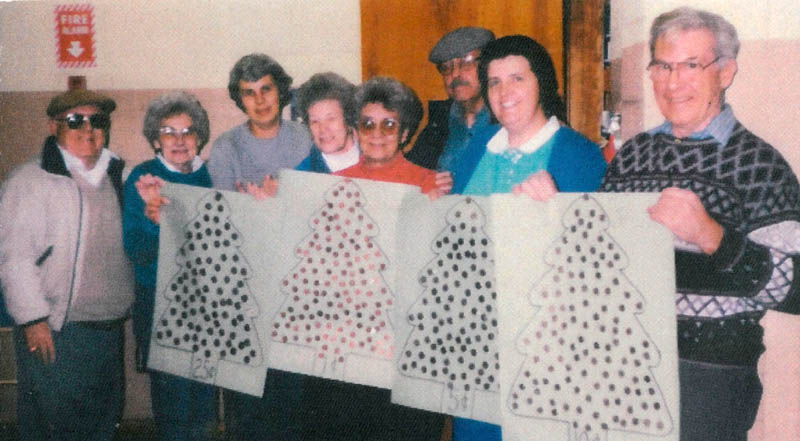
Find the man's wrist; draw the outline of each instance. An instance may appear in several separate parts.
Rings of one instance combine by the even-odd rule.
[[[704,234],[701,239],[701,243],[698,244],[704,253],[708,255],[714,254],[718,249],[722,241],[724,234],[724,230],[722,226],[712,219],[710,218],[708,227],[705,231],[709,234]]]

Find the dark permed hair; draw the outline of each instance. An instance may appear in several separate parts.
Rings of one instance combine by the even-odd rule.
[[[422,118],[423,110],[421,102],[413,90],[399,81],[389,77],[378,76],[372,78],[361,85],[356,91],[355,98],[359,113],[368,103],[378,103],[388,110],[397,112],[400,125],[399,130],[400,135],[407,131],[407,136],[400,140],[400,148],[406,145],[414,135]]]
[[[308,124],[308,109],[315,103],[323,100],[332,99],[338,101],[342,109],[346,125],[350,127],[355,127],[358,118],[354,94],[356,90],[355,86],[343,77],[332,72],[314,74],[310,79],[301,85],[296,92],[296,105],[303,120]]]

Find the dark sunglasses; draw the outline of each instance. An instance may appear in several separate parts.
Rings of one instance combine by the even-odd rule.
[[[87,119],[93,129],[97,129],[108,130],[110,126],[110,117],[104,113],[97,113],[90,115],[86,115],[78,113],[69,113],[64,118],[56,119],[56,121],[64,122],[69,129],[75,130],[81,128]]]
[[[367,135],[373,132],[376,128],[380,127],[381,134],[388,136],[396,134],[399,128],[399,124],[396,119],[391,118],[383,119],[379,123],[370,118],[361,118],[358,123],[358,128],[361,133]]]

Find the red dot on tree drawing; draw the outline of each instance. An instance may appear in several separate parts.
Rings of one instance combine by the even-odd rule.
[[[518,350],[526,356],[512,385],[507,401],[511,412],[520,416],[564,421],[570,425],[570,440],[604,440],[609,430],[662,436],[672,432],[672,421],[661,391],[651,370],[660,363],[660,353],[636,316],[644,311],[644,299],[622,271],[628,264],[625,253],[608,233],[609,223],[607,215],[596,200],[587,195],[583,195],[571,204],[562,217],[563,230],[560,236],[547,250],[544,260],[551,268],[533,288],[529,296],[531,303],[540,308],[516,340]]]
[[[392,294],[382,275],[388,264],[386,257],[374,241],[380,230],[365,209],[366,204],[362,191],[352,180],[341,180],[325,192],[323,205],[313,214],[309,222],[312,231],[294,249],[299,262],[281,282],[281,290],[288,296],[273,322],[272,337],[274,341],[311,347],[315,350],[315,374],[342,379],[344,374],[344,365],[350,355],[390,360],[394,348],[393,333],[388,317],[394,302]]]
[[[222,193],[214,191],[203,196],[197,204],[197,215],[184,227],[185,241],[178,251],[176,261],[180,268],[163,293],[169,301],[166,309],[155,324],[155,339],[157,344],[192,353],[192,376],[212,383],[218,371],[219,360],[254,366],[262,365],[261,347],[253,319],[258,315],[258,306],[250,291],[247,281],[251,276],[251,268],[239,249],[242,243],[242,237],[230,220],[231,210]]]
[[[401,374],[444,384],[442,410],[449,413],[469,414],[474,404],[474,391],[499,392],[496,299],[493,248],[485,229],[486,217],[474,199],[465,198],[452,207],[446,215],[446,227],[434,240],[432,247],[436,257],[427,264],[420,274],[419,282],[425,289],[408,312],[407,320],[414,327],[398,359],[398,369]]]

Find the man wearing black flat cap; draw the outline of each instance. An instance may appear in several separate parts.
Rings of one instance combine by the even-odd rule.
[[[489,30],[478,27],[461,27],[447,33],[438,41],[429,54],[429,61],[433,63],[441,75],[449,100],[428,102],[428,123],[420,133],[413,147],[406,155],[407,160],[424,167],[444,171],[457,172],[454,164],[460,153],[467,145],[472,135],[490,124],[489,113],[483,103],[480,86],[477,75],[477,60],[484,45],[494,39],[494,34]]]
[[[122,415],[124,394],[122,345],[123,325],[133,298],[132,269],[123,252],[121,232],[121,175],[124,163],[106,148],[110,126],[110,114],[117,106],[111,98],[85,90],[73,90],[54,97],[47,108],[51,136],[46,139],[41,155],[15,169],[0,190],[0,279],[6,305],[15,323],[14,340],[17,361],[19,438],[26,440],[111,440]]]

